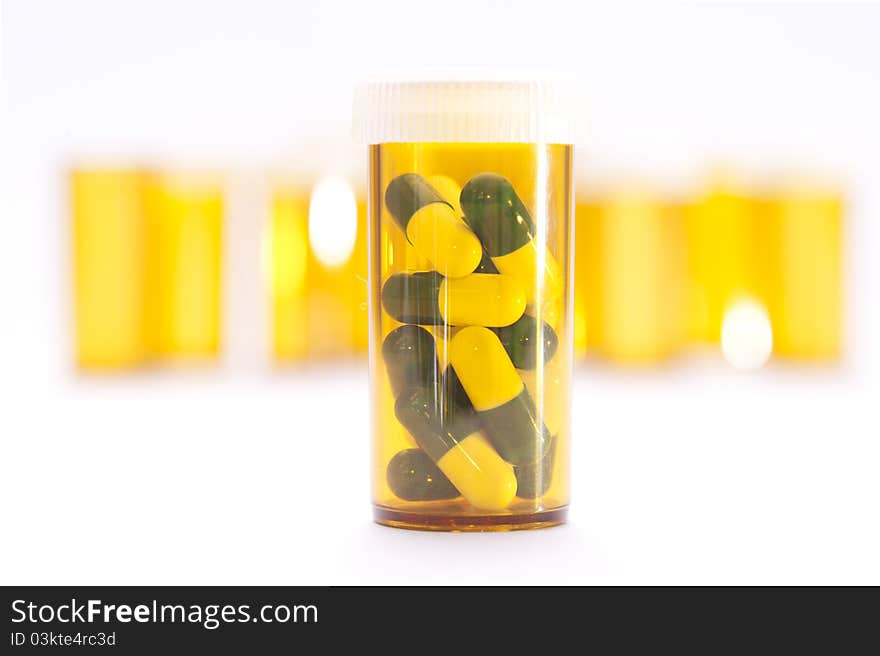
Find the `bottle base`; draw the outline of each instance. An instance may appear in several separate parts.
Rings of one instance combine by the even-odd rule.
[[[374,521],[378,524],[395,528],[414,530],[456,532],[494,532],[548,528],[566,523],[567,518],[567,507],[531,513],[511,515],[430,515],[414,512],[405,512],[374,505]]]

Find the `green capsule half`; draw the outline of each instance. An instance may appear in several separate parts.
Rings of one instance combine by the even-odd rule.
[[[499,456],[490,443],[480,431],[473,412],[454,408],[444,401],[443,387],[436,385],[431,387],[415,388],[408,390],[399,397],[395,405],[395,413],[399,421],[410,433],[416,442],[461,493],[470,504],[479,509],[496,511],[506,508],[515,496],[516,480],[513,468]]]
[[[562,308],[565,285],[564,272],[550,251],[538,240],[533,219],[509,181],[495,173],[483,173],[472,178],[461,191],[460,202],[467,223],[480,239],[493,264],[501,274],[515,277],[524,287],[529,311],[555,326]]]
[[[465,220],[480,240],[487,253],[493,258],[504,256],[517,250],[532,240],[535,230],[534,222],[529,212],[515,191],[511,183],[505,177],[492,173],[482,173],[470,179],[461,191],[460,204],[465,216]]]
[[[532,464],[540,460],[548,450],[551,436],[543,422],[539,420],[534,402],[524,386],[521,393],[503,405],[478,412],[479,420],[499,454],[508,462],[516,466]]]
[[[547,362],[553,358],[558,346],[558,338],[551,326],[544,321],[539,329],[537,319],[525,313],[518,321],[509,326],[494,329],[516,369],[526,370],[533,369],[537,366],[539,350],[543,349],[543,362]]]
[[[454,212],[453,206],[448,202],[421,176],[417,174],[410,173],[401,175],[391,180],[386,188],[385,197],[385,205],[399,227],[405,232],[412,217],[420,210],[432,204],[438,203],[446,205]]]
[[[524,499],[535,499],[546,494],[552,482],[553,464],[554,466],[557,437],[553,436],[546,454],[537,463],[516,467],[514,468],[517,484],[516,497]]]
[[[395,415],[421,448],[436,462],[467,437],[479,430],[475,412],[470,408],[454,406],[449,403],[441,386],[436,384],[409,388],[397,398],[395,405]]]
[[[393,275],[384,283],[382,291],[382,303],[386,312],[399,322],[426,325],[442,325],[444,322],[439,310],[438,299],[439,291],[444,279],[440,274],[432,271],[424,271],[412,273],[402,273]]]
[[[429,331],[419,326],[408,324],[392,330],[383,341],[382,352],[393,393],[396,397],[409,387],[420,385],[428,385],[439,379],[439,367],[435,340]]]
[[[461,496],[455,487],[425,452],[420,449],[414,448],[400,451],[389,462],[386,473],[386,479],[391,490],[398,498],[408,501],[425,501],[451,499]]]

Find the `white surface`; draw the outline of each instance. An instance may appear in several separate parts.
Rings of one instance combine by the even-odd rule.
[[[877,408],[880,355],[880,231],[880,129],[880,6],[581,6],[575,3],[448,2],[417,16],[413,3],[95,2],[17,1],[3,3],[2,202],[0,220],[0,583],[467,583],[471,582],[880,583],[880,425]],[[259,243],[260,216],[234,222],[239,265],[229,307],[238,308],[223,373],[95,379],[71,378],[64,165],[87,156],[243,166],[308,157],[297,145],[319,130],[348,129],[351,83],[364,73],[401,66],[451,65],[569,67],[584,78],[582,175],[627,168],[668,180],[720,156],[759,172],[782,165],[829,168],[846,182],[850,207],[847,228],[847,362],[842,370],[765,369],[754,375],[694,364],[646,374],[593,367],[578,377],[575,391],[574,496],[570,526],[550,531],[501,535],[438,535],[395,531],[371,525],[367,476],[367,410],[364,375],[330,369],[269,376],[260,357],[255,262],[240,247]],[[528,47],[512,47],[509,36],[522,34]]]
[[[811,374],[777,368],[758,376],[734,372],[717,362],[706,367],[686,364],[651,376],[595,368],[576,377],[573,453],[574,488],[569,526],[542,531],[505,534],[426,534],[372,526],[369,503],[366,375],[354,368],[291,372],[261,380],[210,378],[207,373],[159,379],[72,381],[46,398],[44,409],[9,407],[19,439],[5,439],[0,488],[4,500],[3,583],[335,584],[376,583],[880,583],[880,534],[876,503],[880,493],[877,432],[857,419],[871,400],[869,390],[847,385],[843,373]]]

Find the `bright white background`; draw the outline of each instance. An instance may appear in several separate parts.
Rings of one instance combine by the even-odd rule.
[[[877,217],[880,206],[880,8],[831,6],[599,5],[491,2],[398,3],[52,2],[18,0],[2,3],[3,130],[0,259],[0,578],[3,583],[289,583],[880,583],[880,422],[878,416],[880,265]],[[831,172],[846,182],[851,208],[847,233],[847,355],[840,367],[811,369],[773,365],[756,374],[736,373],[711,354],[650,373],[581,366],[575,380],[573,494],[570,525],[546,531],[499,535],[438,535],[389,530],[369,523],[367,373],[358,365],[271,372],[261,358],[260,332],[232,331],[230,349],[253,357],[209,371],[113,378],[78,377],[71,369],[63,166],[88,154],[113,161],[136,158],[237,167],[251,175],[266,163],[296,160],[302,139],[346,130],[352,81],[372,71],[464,66],[564,67],[582,76],[580,177],[631,169],[678,183],[719,157],[757,173],[791,167]],[[238,298],[235,306],[260,315],[260,304]]]

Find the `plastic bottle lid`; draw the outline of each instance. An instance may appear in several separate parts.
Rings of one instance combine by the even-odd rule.
[[[486,76],[470,79],[453,79],[445,77],[429,80],[389,80],[370,82],[359,86],[355,92],[353,125],[356,140],[368,144],[429,142],[492,143],[572,143],[573,131],[568,101],[569,86],[564,80],[533,77],[496,79]]]

